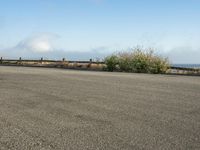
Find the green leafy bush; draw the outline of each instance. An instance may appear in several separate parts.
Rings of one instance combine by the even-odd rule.
[[[125,71],[126,72],[130,72],[132,69],[132,63],[131,59],[132,61],[132,56],[128,53],[126,52],[122,52],[124,53],[119,53],[118,56],[119,62],[118,60],[119,64],[118,62],[119,69]]]
[[[112,56],[108,56],[105,60],[105,64],[106,62],[107,67],[106,67],[108,71],[112,71],[116,70],[117,66],[119,59],[118,61],[118,56],[116,55],[110,55]]]
[[[169,66],[169,63],[167,58],[164,58],[158,55],[156,55],[152,49],[144,50],[138,48],[136,49],[135,49],[130,52],[123,52],[116,55],[112,55],[106,58],[105,62],[109,71],[113,71],[117,70],[127,72],[149,73],[165,73],[167,70]]]

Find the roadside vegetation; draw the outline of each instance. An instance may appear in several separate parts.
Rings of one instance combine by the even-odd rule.
[[[109,71],[119,71],[126,72],[145,73],[154,73],[152,74],[166,73],[170,65],[169,64],[168,58],[165,58],[156,54],[153,49],[149,49],[145,50],[140,48],[136,48],[131,51],[127,52],[123,52],[106,57],[105,61],[106,67],[107,65],[106,69]]]
[[[94,61],[91,59],[88,61],[69,61],[64,58],[61,60],[45,60],[42,58],[37,60],[33,60],[23,59],[21,57],[18,59],[5,59],[1,57],[0,61],[0,65],[15,66],[39,67],[63,68],[68,69],[87,70],[102,71],[106,71],[129,72],[142,73],[163,74],[168,74],[189,75],[200,75],[200,69],[198,68],[189,68],[175,67],[170,65],[168,59],[157,54],[155,52],[153,49],[148,49],[136,48],[130,51],[126,51],[113,54],[107,57],[102,61],[98,59]]]

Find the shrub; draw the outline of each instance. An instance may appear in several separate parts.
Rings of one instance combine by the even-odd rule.
[[[132,63],[131,59],[132,61],[132,56],[127,52],[122,52],[124,53],[119,53],[118,56],[118,65],[120,70],[127,72],[131,72],[132,68],[132,64],[130,63]]]
[[[157,57],[159,56],[155,57],[154,56],[153,61],[150,62],[149,68],[149,72],[152,73],[166,73],[167,69],[169,68],[169,64],[168,59],[159,57]]]
[[[160,56],[156,55],[152,49],[144,50],[143,50],[139,48],[135,49],[130,52],[123,52],[116,55],[112,55],[106,58],[105,62],[109,71],[112,71],[117,70],[118,67],[120,71],[128,72],[147,73],[165,73],[167,70],[169,66],[169,64],[168,59],[164,58]]]
[[[108,71],[112,71],[116,70],[118,62],[118,56],[114,55],[110,55],[112,56],[108,56],[105,60],[105,64],[106,62],[107,67],[106,67]]]
[[[134,72],[143,73],[148,73],[148,54],[139,49],[135,49],[134,51],[130,52],[131,58],[132,58],[131,61],[131,68],[132,70],[130,71]]]

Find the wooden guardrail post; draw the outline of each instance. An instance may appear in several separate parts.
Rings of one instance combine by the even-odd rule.
[[[91,59],[90,58],[89,63],[87,66],[89,69],[91,67],[92,63],[93,60]]]
[[[22,60],[21,56],[20,58],[19,56],[19,62],[21,65]]]
[[[60,63],[61,68],[64,68],[65,66],[65,58],[62,58],[61,65]]]
[[[42,64],[43,61],[43,57],[42,56],[40,60]]]

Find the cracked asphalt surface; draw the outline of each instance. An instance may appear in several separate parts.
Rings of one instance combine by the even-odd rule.
[[[149,150],[194,150],[200,149],[200,77],[165,75],[132,74],[120,73],[95,72],[58,69],[17,67],[8,67],[0,66],[0,150],[49,150],[53,149],[58,150],[136,150],[144,149]]]

